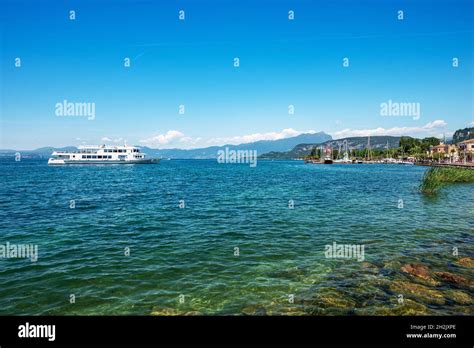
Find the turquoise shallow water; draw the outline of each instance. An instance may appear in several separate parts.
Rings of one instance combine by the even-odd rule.
[[[39,258],[36,263],[25,259],[0,259],[0,314],[118,315],[129,314],[312,314],[321,315],[390,314],[472,314],[473,269],[458,263],[459,258],[474,256],[474,184],[456,185],[445,188],[437,197],[425,197],[416,190],[426,168],[413,166],[381,165],[308,165],[298,161],[259,161],[255,169],[243,164],[219,164],[214,161],[181,160],[163,161],[157,165],[82,166],[50,167],[43,160],[1,161],[0,243],[38,244]],[[433,272],[449,272],[463,277],[472,283],[460,285],[441,281],[430,284],[401,272],[400,267],[406,263],[423,263]],[[333,242],[365,245],[365,262],[325,258],[325,245]],[[460,256],[452,256],[452,247],[458,247]],[[404,305],[397,302],[400,293],[404,295]],[[70,294],[76,295],[76,303],[69,303]],[[288,200],[294,200],[294,209],[288,209]],[[185,200],[185,209],[179,208],[179,200]],[[403,199],[403,209],[398,209],[399,199]],[[130,256],[125,256],[124,249],[130,247]],[[70,200],[75,200],[75,209],[70,208]],[[239,257],[233,253],[239,248]]]

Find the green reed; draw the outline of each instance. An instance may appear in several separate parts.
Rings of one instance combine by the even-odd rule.
[[[474,170],[463,168],[443,167],[432,167],[425,172],[420,188],[421,192],[428,194],[435,194],[441,188],[449,184],[456,183],[469,183],[474,182]]]

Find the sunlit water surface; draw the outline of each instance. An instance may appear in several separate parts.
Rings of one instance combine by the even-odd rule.
[[[423,263],[433,271],[451,272],[474,281],[472,269],[456,263],[460,256],[474,256],[474,184],[448,186],[436,197],[426,197],[418,192],[418,186],[426,168],[394,165],[310,165],[297,161],[259,161],[255,168],[242,164],[219,164],[215,161],[181,160],[162,161],[159,165],[69,166],[47,166],[46,161],[26,160],[19,162],[2,160],[0,164],[0,243],[38,244],[39,256],[37,263],[22,259],[0,259],[0,314],[120,315],[179,314],[311,314],[315,315],[400,314],[472,314],[473,285],[461,287],[444,282],[430,286],[400,271],[404,263]],[[364,245],[365,261],[325,258],[325,246],[333,242]],[[412,282],[443,296],[437,300],[425,293],[412,292],[402,288]],[[397,301],[400,293],[404,294],[404,307]],[[453,247],[459,248],[459,257],[453,256]],[[180,200],[184,200],[185,208],[179,208]],[[289,200],[294,201],[294,209],[289,208]],[[70,303],[71,294],[75,295],[75,303]]]

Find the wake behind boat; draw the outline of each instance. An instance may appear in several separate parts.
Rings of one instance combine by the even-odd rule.
[[[94,145],[88,145],[86,146],[79,146],[77,151],[54,151],[48,161],[48,164],[53,165],[78,164],[150,164],[157,163],[161,160],[158,158],[146,159],[146,154],[142,153],[139,147],[126,145],[120,146]]]

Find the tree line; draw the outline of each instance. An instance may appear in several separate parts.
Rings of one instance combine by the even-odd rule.
[[[419,159],[427,159],[431,146],[435,146],[440,144],[440,140],[435,137],[428,137],[421,139],[414,138],[407,136],[402,136],[399,142],[399,146],[395,148],[382,149],[378,148],[369,150],[366,146],[364,149],[349,149],[349,157],[362,159],[367,158],[375,159],[390,158],[400,159],[410,157],[415,157]],[[311,159],[320,159],[322,155],[321,148],[314,147],[306,158]],[[344,155],[344,151],[339,152],[339,149],[333,149],[332,154],[333,159],[342,158]],[[435,154],[435,157],[439,156],[439,154]]]

